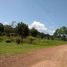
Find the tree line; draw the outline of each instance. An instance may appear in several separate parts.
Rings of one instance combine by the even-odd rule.
[[[66,41],[67,39],[67,27],[64,26],[59,28],[60,29],[56,29],[55,33],[52,35],[46,34],[42,32],[42,33],[35,29],[36,28],[29,29],[28,25],[22,22],[19,22],[19,24],[18,22],[16,26],[6,25],[2,25],[4,24],[0,23],[0,36],[9,36],[7,37],[14,36],[19,36],[23,39],[27,37],[28,36],[36,37],[43,38],[52,39],[52,40],[56,39],[60,39]]]
[[[41,37],[42,38],[46,36],[45,34],[40,32],[34,28],[30,29],[29,29],[28,25],[22,22],[19,23],[14,27],[10,25],[2,25],[4,24],[0,23],[0,36],[6,35],[6,36],[10,37],[11,36],[15,36],[19,35],[22,39],[25,38],[30,35],[30,36],[37,37]]]

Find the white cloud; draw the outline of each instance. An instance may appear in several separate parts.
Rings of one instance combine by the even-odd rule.
[[[33,28],[37,29],[39,32],[43,32],[46,33],[47,31],[47,30],[46,26],[42,23],[37,21],[32,21],[34,22],[30,25],[29,26],[30,29]]]
[[[55,30],[51,30],[46,27],[46,25],[38,21],[33,21],[33,23],[29,25],[29,29],[35,28],[36,29],[40,32],[41,32],[52,35],[54,34]],[[7,22],[3,22],[4,25],[9,25],[9,23]],[[2,23],[2,22],[1,21],[1,23]]]
[[[8,25],[10,23],[6,22],[0,22],[4,24],[4,25]]]
[[[48,34],[53,35],[55,31],[56,30],[48,30]]]
[[[55,33],[55,30],[53,30],[52,33]]]
[[[45,24],[42,23],[37,21],[32,21],[34,22],[30,25],[29,26],[30,29],[34,28],[38,30],[40,32],[41,32],[52,35],[54,34],[55,30],[51,30],[47,28]]]

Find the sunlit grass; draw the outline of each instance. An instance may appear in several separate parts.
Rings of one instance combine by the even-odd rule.
[[[16,44],[15,42],[7,43],[4,41],[0,42],[0,55],[4,54],[5,55],[10,54],[8,55],[13,54],[26,53],[31,52],[33,50],[42,48],[46,48],[60,45],[65,44],[67,43],[67,42],[54,40],[45,40],[43,39],[39,40],[41,39],[37,39],[33,41],[32,44],[26,43]]]

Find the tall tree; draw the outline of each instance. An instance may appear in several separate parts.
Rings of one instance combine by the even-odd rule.
[[[24,38],[28,36],[29,34],[29,30],[28,25],[27,25],[22,22],[21,22],[19,23],[18,23],[16,27],[16,32],[22,37],[20,38]]]
[[[36,37],[38,35],[38,31],[34,28],[33,27],[30,31],[30,35],[34,37]]]
[[[67,38],[67,27],[64,26],[60,28],[55,31],[54,36],[56,37],[63,38],[61,39],[66,40]]]
[[[14,31],[13,27],[12,27],[9,25],[4,25],[4,33],[8,36],[12,33],[14,33]]]
[[[0,23],[0,34],[1,36],[4,31],[4,27],[2,23]]]

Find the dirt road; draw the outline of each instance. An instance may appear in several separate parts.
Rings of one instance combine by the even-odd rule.
[[[20,56],[20,54],[15,56],[16,55],[12,56],[0,56],[0,67],[67,67],[67,45],[62,45],[64,46],[60,46],[49,48],[43,49],[45,48],[38,50],[36,50],[31,53],[29,53],[25,55],[21,54]]]

